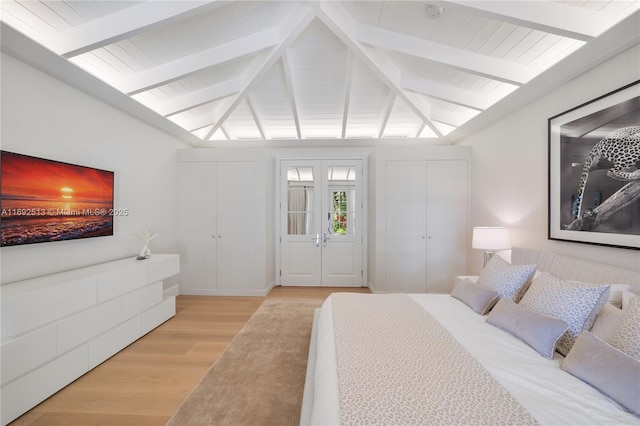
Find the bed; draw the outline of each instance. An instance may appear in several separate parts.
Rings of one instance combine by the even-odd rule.
[[[499,296],[487,312],[481,312],[467,302],[478,299],[438,294],[370,294],[337,293],[330,296],[316,312],[312,332],[301,416],[302,425],[375,424],[462,424],[639,425],[638,407],[633,400],[640,393],[640,361],[614,347],[615,367],[592,380],[590,371],[581,376],[585,354],[597,353],[589,344],[612,346],[605,342],[617,331],[605,324],[605,306],[613,312],[612,303],[632,304],[635,313],[640,287],[640,272],[586,261],[558,254],[518,248],[513,248],[509,267],[522,268],[534,265],[535,269],[513,298]],[[571,322],[534,312],[523,307],[532,303],[548,276],[548,284],[568,280],[582,292],[607,287],[599,297],[602,302],[584,332],[580,332],[561,355],[558,347],[570,334]],[[548,331],[559,326],[556,337],[540,338],[540,333],[529,336],[510,329],[519,325],[507,315],[515,310],[524,315],[524,324],[536,323],[528,315],[537,315]],[[616,308],[618,335],[624,323],[630,323],[630,310]],[[609,391],[610,384],[600,386],[601,375],[607,380],[626,383],[626,389]],[[483,270],[479,280],[492,276]],[[616,283],[616,298],[610,291]],[[457,286],[471,285],[473,279]],[[538,340],[544,340],[543,348],[538,345]],[[549,338],[554,343],[549,350]]]

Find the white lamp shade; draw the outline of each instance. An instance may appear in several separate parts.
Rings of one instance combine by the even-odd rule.
[[[472,248],[476,249],[493,250],[504,250],[512,248],[508,228],[504,227],[473,227]]]

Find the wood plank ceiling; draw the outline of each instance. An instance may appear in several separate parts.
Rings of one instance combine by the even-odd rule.
[[[639,9],[639,1],[334,1],[330,0],[272,1],[20,1],[1,1],[1,21],[196,136],[201,147],[220,140],[244,140],[402,138],[443,138]]]

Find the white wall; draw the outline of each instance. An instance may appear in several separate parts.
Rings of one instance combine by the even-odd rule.
[[[607,62],[581,75],[553,92],[541,95],[538,100],[496,122],[460,143],[472,146],[471,205],[471,226],[491,226],[504,225],[511,228],[512,245],[551,251],[634,269],[640,269],[640,251],[551,240],[547,240],[547,143],[547,119],[619,88],[640,78],[640,45],[635,45]],[[470,273],[478,273],[482,265],[482,253],[478,250],[470,250]]]
[[[142,244],[131,236],[147,228],[159,234],[150,245],[152,252],[177,252],[177,170],[176,151],[187,146],[176,138],[127,115],[29,66],[6,54],[2,54],[2,101],[1,148],[8,151],[115,171],[115,208],[129,209],[129,216],[115,218],[113,236],[21,246],[3,247],[0,251],[2,284],[115,259],[136,255]]]

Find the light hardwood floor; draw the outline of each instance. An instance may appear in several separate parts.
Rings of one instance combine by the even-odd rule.
[[[180,296],[176,300],[176,316],[166,322],[52,396],[10,424],[17,425],[67,426],[74,425],[164,425],[200,380],[204,374],[258,308],[265,297]],[[276,287],[266,297],[304,297],[325,299],[331,292],[343,291],[370,292],[365,288]]]

